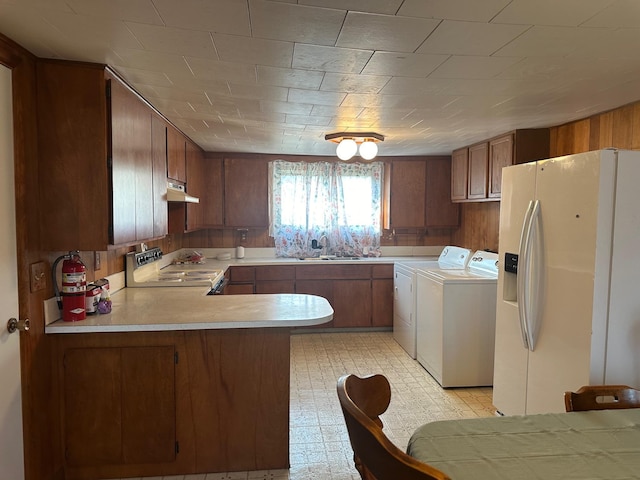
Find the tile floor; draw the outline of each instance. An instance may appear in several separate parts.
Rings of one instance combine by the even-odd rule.
[[[404,450],[411,434],[419,426],[429,421],[494,415],[494,409],[491,403],[492,388],[442,389],[433,378],[394,341],[391,332],[368,332],[364,333],[313,333],[291,335],[291,367],[290,470],[217,473],[155,477],[148,477],[143,480],[360,480],[359,476],[353,466],[351,449],[336,393],[336,381],[342,374],[353,373],[361,376],[374,373],[382,373],[389,379],[392,389],[391,405],[382,418],[387,436],[399,447]]]

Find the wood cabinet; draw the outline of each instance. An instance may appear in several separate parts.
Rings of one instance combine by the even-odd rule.
[[[391,165],[389,223],[385,228],[441,228],[457,226],[459,222],[459,206],[452,203],[450,190],[451,184],[451,157],[418,157],[413,159],[401,160],[394,159]]]
[[[203,185],[204,191],[200,200],[204,204],[203,212],[204,227],[221,227],[224,223],[224,191],[223,160],[221,157],[206,156],[203,163]]]
[[[71,348],[64,351],[62,360],[63,424],[66,463],[72,467],[95,467],[103,465],[125,465],[174,462],[176,457],[176,418],[175,349],[170,345],[149,347],[105,348]]]
[[[496,137],[484,142],[457,150],[452,153],[451,199],[455,202],[486,201],[500,200],[501,192],[502,169],[507,166],[548,158],[550,151],[550,137],[548,129],[521,129]]]
[[[318,328],[391,327],[393,318],[393,264],[359,264],[324,264],[298,265],[232,266],[227,270],[228,283],[224,291],[225,294],[247,294],[292,293],[317,295],[327,299],[334,309],[334,316],[331,322],[318,326],[298,328]]]
[[[485,142],[469,147],[468,172],[468,177],[467,200],[473,200],[486,199],[487,195],[488,167],[489,163],[488,154],[488,144]]]
[[[392,327],[393,323],[393,303],[394,299],[393,294],[393,275],[394,271],[393,264],[386,264],[382,265],[372,265],[372,318],[371,325],[374,327]]]
[[[155,164],[152,120],[153,110],[111,71],[99,65],[54,61],[42,61],[37,64],[38,121],[39,175],[48,180],[42,183],[39,194],[42,248],[49,251],[80,250],[107,250],[107,246],[132,243],[153,238],[157,232],[165,231],[166,201],[160,199],[163,193],[161,184],[155,181],[153,170]]]
[[[204,211],[207,206],[205,202],[205,165],[204,152],[197,146],[190,142],[186,142],[186,190],[188,194],[199,199],[199,203],[185,203],[186,210],[185,231],[193,231],[204,228]]]
[[[183,183],[187,182],[186,173],[186,162],[187,142],[183,134],[174,127],[172,126],[168,126],[167,131],[167,174],[168,178]]]
[[[467,199],[468,169],[468,162],[469,148],[463,148],[454,151],[452,154],[451,189],[451,197],[452,201],[462,201]]]
[[[166,123],[162,118],[153,113],[151,125],[152,154],[153,168],[153,217],[154,221],[153,232],[153,237],[159,238],[165,236],[168,232],[168,211],[166,198],[167,178],[167,149],[166,136],[167,128]]]
[[[244,328],[246,329],[73,334],[51,336],[53,394],[49,401],[56,405],[59,442],[53,445],[61,478],[88,480],[100,478],[169,477],[208,472],[246,471],[284,469],[289,467],[289,386],[290,328]]]
[[[268,162],[260,159],[224,158],[224,226],[241,228],[256,227],[265,227],[269,226],[268,211]]]

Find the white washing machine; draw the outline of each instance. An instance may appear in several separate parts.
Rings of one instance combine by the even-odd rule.
[[[437,260],[425,261],[416,261],[408,260],[394,263],[394,305],[393,334],[394,338],[412,358],[416,359],[416,324],[415,320],[416,302],[416,270],[420,268],[465,269],[471,254],[471,250],[454,246],[447,246],[443,250]]]
[[[418,361],[438,382],[443,387],[460,387],[491,386],[493,382],[494,348],[498,263],[498,254],[477,250],[471,257],[467,268],[463,270],[418,269],[416,273],[417,292],[416,311],[417,334],[416,339],[416,356]]]

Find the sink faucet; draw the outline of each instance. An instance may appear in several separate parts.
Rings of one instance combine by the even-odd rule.
[[[328,254],[329,242],[328,238],[325,233],[319,238],[318,243],[321,245],[323,254]]]

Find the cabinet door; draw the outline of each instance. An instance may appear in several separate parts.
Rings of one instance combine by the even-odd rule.
[[[120,82],[110,78],[110,117],[112,185],[112,244],[119,244],[153,238],[154,219],[153,182],[153,166],[151,140],[151,111],[136,95]]]
[[[309,279],[303,280],[298,279],[296,282],[296,294],[305,294],[316,295],[325,298],[335,310],[333,297],[334,296],[333,280],[313,280]],[[300,329],[311,328],[324,328],[334,326],[334,322],[333,320],[324,324],[307,327],[295,327]]]
[[[204,154],[199,148],[190,142],[186,142],[186,192],[200,199],[200,203],[186,203],[186,231],[192,231],[200,229],[204,227],[204,208],[205,181]]]
[[[463,201],[467,199],[468,171],[468,165],[469,151],[466,147],[455,151],[452,154],[451,177],[451,201]]]
[[[268,162],[258,159],[225,158],[224,163],[225,197],[224,207],[225,215],[225,227],[267,227],[269,223],[268,214]]]
[[[183,135],[176,129],[172,126],[168,126],[167,131],[167,168],[168,178],[181,182],[186,182],[186,168],[185,164],[186,154],[186,141]]]
[[[152,115],[152,147],[153,169],[153,217],[154,221],[153,232],[153,237],[164,237],[168,232],[168,207],[166,199],[167,181],[167,155],[166,132],[166,123],[156,115]]]
[[[372,279],[372,327],[391,327],[393,324],[393,311],[394,303],[393,288],[394,286],[392,277],[387,279]]]
[[[425,227],[436,228],[459,226],[459,205],[452,202],[451,195],[451,176],[452,172],[451,161],[449,157],[432,157],[427,160],[426,165],[426,210]]]
[[[513,164],[513,135],[509,134],[493,140],[489,142],[489,186],[488,197],[499,199],[501,196],[501,190],[502,168]]]
[[[424,160],[393,160],[391,174],[391,191],[390,224],[391,228],[399,228],[424,227],[425,223],[426,163]]]
[[[333,280],[333,301],[332,305],[334,309],[333,325],[338,328],[343,327],[371,327],[371,280]]]
[[[166,463],[175,461],[176,423],[174,346],[169,346],[148,347],[104,348],[79,348],[67,350],[64,355],[63,408],[64,439],[67,464],[71,466],[90,466],[130,464]]]
[[[471,200],[474,199],[487,199],[488,169],[488,143],[483,143],[469,147],[468,176],[469,174],[468,185],[467,198]]]
[[[219,227],[223,225],[224,221],[224,210],[223,212],[224,201],[223,159],[219,157],[213,157],[206,156],[204,163],[204,180],[203,184],[204,190],[201,199],[203,206],[204,225],[208,227]]]

